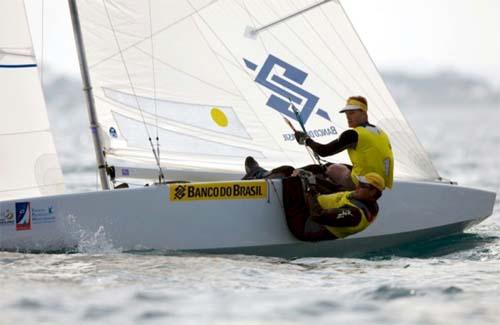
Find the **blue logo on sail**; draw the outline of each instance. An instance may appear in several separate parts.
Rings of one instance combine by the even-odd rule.
[[[300,110],[300,117],[305,124],[318,103],[319,98],[313,94],[298,86],[303,85],[308,75],[307,73],[292,65],[270,54],[257,74],[255,81],[273,92],[273,93],[268,99],[266,105],[274,109],[292,119],[297,120],[295,115],[290,106],[290,101]],[[255,71],[258,65],[246,59],[243,59],[245,64],[248,69]],[[331,121],[327,112],[318,108],[316,114],[330,121]],[[272,72],[277,70],[280,71],[285,71],[281,74],[276,74]]]

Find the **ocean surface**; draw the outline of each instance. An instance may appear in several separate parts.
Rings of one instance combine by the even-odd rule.
[[[500,324],[500,197],[500,105],[493,107],[405,107],[404,112],[442,176],[466,185],[497,191],[497,198],[493,216],[464,234],[400,247],[397,252],[355,259],[337,258],[307,258],[291,260],[253,256],[223,256],[167,253],[159,252],[124,253],[96,235],[80,243],[79,252],[72,254],[32,254],[0,252],[0,324],[32,323],[87,324],[301,324]],[[59,131],[55,142],[64,149],[60,153],[70,192],[95,188],[95,175],[89,135],[72,131],[71,120],[78,120],[70,111],[62,124],[54,122]],[[72,149],[77,143],[79,151]]]

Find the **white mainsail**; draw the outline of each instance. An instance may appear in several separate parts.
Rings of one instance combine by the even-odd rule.
[[[286,116],[299,130],[299,125],[290,105],[290,101],[296,106],[308,132],[319,142],[328,143],[348,128],[344,116],[338,112],[350,95],[363,95],[368,99],[370,121],[384,129],[390,135],[395,157],[395,177],[410,179],[436,179],[438,175],[429,158],[392,98],[371,59],[338,1],[298,0],[247,1],[241,0],[191,0],[179,1],[143,0],[89,0],[78,2],[85,45],[96,102],[101,134],[105,141],[105,151],[108,157],[153,165],[154,159],[148,137],[159,137],[161,145],[161,164],[168,169],[242,171],[244,157],[252,154],[265,168],[285,164],[300,166],[313,163],[303,148],[297,145],[282,116]],[[349,163],[346,153],[333,157],[330,161]]]
[[[57,156],[51,133],[35,57],[34,53],[23,1],[19,0],[0,1],[0,124],[0,199],[4,200],[63,193],[64,189],[63,177]]]

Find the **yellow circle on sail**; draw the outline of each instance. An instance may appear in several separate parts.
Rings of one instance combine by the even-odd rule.
[[[227,127],[228,123],[228,121],[227,117],[223,111],[216,107],[213,107],[210,113],[213,120],[218,126],[223,127]]]

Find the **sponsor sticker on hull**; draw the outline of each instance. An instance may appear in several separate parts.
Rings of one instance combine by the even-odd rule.
[[[31,230],[32,228],[32,224],[31,203],[29,202],[16,202],[15,206],[16,214],[16,230],[18,231],[27,230]]]
[[[253,199],[266,199],[267,197],[268,190],[266,181],[253,181],[249,182],[236,182],[214,183],[184,184],[170,185],[170,201],[184,201],[207,200],[230,200]]]
[[[56,221],[55,208],[53,204],[51,204],[44,206],[35,206],[35,203],[32,209],[32,223],[34,224],[53,223]]]
[[[0,206],[0,226],[7,225],[13,225],[15,222],[15,208],[12,206]]]

